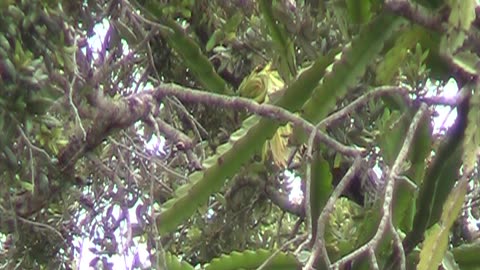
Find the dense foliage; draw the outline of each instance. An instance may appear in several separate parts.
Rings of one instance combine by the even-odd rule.
[[[475,0],[386,0],[274,1],[112,0],[108,1],[0,0],[0,130],[0,267],[8,269],[75,269],[81,266],[108,269],[120,264],[129,269],[328,269],[439,269],[476,269],[480,263],[479,229],[473,221],[480,219],[478,168],[480,109],[480,7]],[[458,113],[453,125],[434,128],[440,108]],[[448,100],[443,94],[453,83],[459,87],[455,97]],[[304,195],[295,199],[291,195],[297,185]]]

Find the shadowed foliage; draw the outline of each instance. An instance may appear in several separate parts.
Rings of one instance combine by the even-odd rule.
[[[340,0],[318,1],[271,0],[195,1],[191,0],[27,1],[0,0],[0,268],[13,269],[208,269],[475,269],[480,263],[478,255],[480,219],[478,169],[480,110],[479,52],[480,7],[475,0]],[[448,110],[456,113],[452,124],[438,123]]]

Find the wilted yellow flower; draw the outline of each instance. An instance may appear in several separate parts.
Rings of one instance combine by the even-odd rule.
[[[261,71],[255,70],[248,76],[243,80],[239,87],[239,96],[249,98],[261,103],[265,102],[267,98],[267,94],[272,93],[279,90],[283,88],[284,84],[279,75],[277,71],[271,69],[271,64],[267,64]]]
[[[259,71],[257,70],[253,71],[249,76],[244,79],[239,87],[239,92],[240,96],[252,99],[259,103],[268,102],[268,95],[280,90],[284,87],[284,83],[277,71],[271,68],[271,64],[267,64],[263,69]],[[279,127],[272,139],[265,144],[262,151],[262,159],[265,159],[270,150],[271,152],[274,163],[279,166],[285,166],[288,155],[288,150],[287,146],[288,142],[288,137],[291,133],[291,129],[290,125],[284,125],[286,126]]]

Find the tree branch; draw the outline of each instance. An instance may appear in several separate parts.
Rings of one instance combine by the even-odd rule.
[[[347,156],[357,156],[363,153],[363,150],[348,146],[342,144],[318,130],[312,124],[300,117],[282,108],[269,104],[259,104],[249,99],[237,97],[232,97],[200,91],[172,84],[163,84],[150,91],[144,91],[124,98],[118,101],[99,95],[97,97],[97,109],[96,116],[91,126],[87,128],[86,137],[82,133],[72,136],[67,146],[62,149],[58,156],[58,166],[66,181],[74,181],[74,167],[76,163],[86,152],[95,148],[115,130],[124,129],[142,119],[146,119],[154,107],[155,103],[160,102],[167,96],[174,96],[183,102],[200,103],[209,106],[215,106],[240,110],[246,110],[261,116],[272,118],[285,122],[291,122],[296,126],[305,129],[308,133],[315,132],[317,140]],[[42,208],[44,204],[38,204],[27,207],[28,211],[17,209],[19,216],[25,216]],[[15,198],[16,203],[27,200],[38,201],[31,193],[29,198],[19,196]],[[61,187],[52,187],[51,192],[58,192]]]
[[[385,232],[390,229],[393,233],[394,239],[398,240],[399,236],[392,223],[392,205],[394,190],[395,179],[402,173],[401,169],[407,157],[407,155],[412,144],[413,139],[421,119],[423,116],[427,108],[427,104],[422,104],[420,108],[415,115],[413,119],[401,149],[385,181],[385,191],[383,199],[382,212],[382,216],[377,231],[371,240],[348,255],[344,257],[332,265],[335,268],[339,268],[348,262],[367,252],[371,249],[375,249],[380,243],[380,241]],[[400,251],[402,269],[405,269],[405,255],[402,248],[401,253]]]
[[[404,17],[416,23],[425,27],[440,32],[445,30],[442,24],[446,17],[445,14],[440,13],[431,11],[419,4],[410,2],[409,0],[386,0],[385,3],[386,8],[396,14]]]
[[[305,213],[304,208],[302,204],[294,204],[290,202],[287,195],[277,190],[272,186],[268,184],[265,188],[265,192],[268,198],[276,205],[282,210],[290,213],[300,217],[305,217]]]
[[[314,240],[314,245],[312,250],[312,254],[303,269],[307,270],[312,269],[315,263],[318,259],[323,259],[327,266],[331,266],[330,260],[326,251],[324,235],[326,224],[330,215],[333,210],[336,203],[338,199],[348,186],[350,182],[354,177],[359,168],[362,160],[358,157],[345,175],[341,180],[332,193],[329,198],[325,206],[319,216],[318,219],[316,231],[317,231],[316,236]],[[311,232],[310,234],[309,234],[311,239]]]
[[[357,99],[338,111],[330,115],[324,119],[318,124],[318,128],[321,128],[329,126],[340,119],[347,116],[349,114],[353,113],[356,109],[365,104],[372,99],[376,98],[390,94],[394,94],[396,93],[402,95],[407,101],[408,97],[408,89],[403,87],[395,86],[382,86],[374,89],[368,92],[361,96]]]
[[[183,102],[204,104],[210,106],[215,106],[237,110],[246,110],[255,114],[285,122],[291,122],[293,125],[303,129],[309,133],[315,132],[317,140],[345,155],[350,156],[356,156],[363,153],[363,149],[346,146],[326,135],[309,122],[293,113],[287,110],[277,106],[269,104],[261,104],[249,99],[238,97],[234,97],[200,91],[172,84],[164,84],[150,91],[145,91],[143,95],[152,95],[156,100],[160,101],[167,96],[174,96]]]

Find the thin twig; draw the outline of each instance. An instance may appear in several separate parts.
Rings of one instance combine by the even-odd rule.
[[[123,4],[128,7],[129,10],[134,17],[145,23],[149,25],[157,28],[162,31],[166,31],[172,33],[173,30],[172,30],[168,27],[148,19],[140,15],[136,12],[139,8],[140,10],[145,11],[144,7],[138,4],[134,7],[129,1],[122,1]],[[147,14],[149,12],[142,12],[143,14]]]
[[[201,124],[188,110],[177,98],[173,97],[172,99],[171,97],[171,102],[174,106],[178,108],[180,113],[187,117],[187,121],[188,119],[192,127],[196,136],[200,142],[202,138],[200,131],[205,137],[209,135],[208,131],[204,128]]]
[[[283,250],[289,245],[294,242],[306,237],[306,235],[304,234],[302,234],[286,242],[278,249],[273,252],[257,269],[257,270],[261,270],[268,266],[268,265],[277,255],[279,253]]]
[[[78,51],[77,44],[77,37],[75,33],[74,36],[74,42],[73,47],[74,45],[75,50],[73,53],[73,62],[74,72],[72,80],[70,83],[69,91],[68,93],[68,97],[69,103],[73,110],[76,122],[79,124],[79,127],[82,132],[83,136],[83,139],[86,140],[87,133],[83,125],[77,108],[73,101],[73,98],[74,86],[76,82],[77,76],[80,77],[77,62],[76,55],[77,49]]]
[[[66,241],[59,231],[54,228],[51,226],[47,224],[41,223],[35,221],[29,220],[25,218],[18,216],[17,217],[18,219],[25,223],[26,223],[39,227],[43,227],[41,228],[47,229],[54,232],[57,235],[63,240],[63,244],[65,244],[65,240]]]
[[[306,245],[312,241],[313,235],[313,223],[311,213],[311,200],[312,171],[312,157],[315,134],[317,130],[319,130],[321,123],[316,125],[315,130],[311,132],[307,144],[307,151],[306,155],[307,159],[306,176],[306,189],[305,196],[304,205],[306,220],[306,224],[308,235],[308,237],[305,242],[302,246]],[[330,266],[330,260],[326,251],[325,246],[323,243],[323,236],[318,237],[318,231],[315,239],[314,240],[314,245],[312,253],[304,268],[305,269],[312,269],[315,259],[319,257],[324,257],[322,254],[326,254],[325,259],[326,264]]]
[[[400,259],[400,269],[406,269],[406,260],[405,253],[400,235],[399,234],[395,228],[393,224],[392,219],[390,219],[389,222],[388,226],[393,235],[394,245],[397,249],[399,253]]]
[[[150,159],[163,169],[169,174],[179,178],[179,179],[188,180],[185,176],[180,174],[157,159],[153,158],[154,159]],[[151,158],[141,152],[142,151],[133,141],[129,136],[126,136],[127,139],[131,141],[132,145],[135,149],[133,150],[138,157],[148,160]],[[126,149],[129,151],[132,151],[132,149],[126,145],[119,142],[118,142],[112,138],[109,138],[113,143]]]
[[[46,156],[49,161],[52,161],[52,157],[50,157],[50,156],[45,150],[40,148],[36,146],[32,143],[24,132],[22,128],[18,125],[17,127],[22,137],[25,141],[29,147],[30,148],[36,151],[41,153]]]
[[[37,187],[35,184],[35,171],[34,167],[33,160],[32,148],[29,148],[29,159],[31,174],[31,182],[34,188],[34,190],[37,190],[41,187]]]
[[[389,94],[397,93],[402,95],[403,97],[407,97],[408,93],[408,89],[403,87],[395,86],[381,86],[370,91],[366,93],[340,110],[330,115],[323,120],[318,124],[318,127],[321,128],[329,126],[338,120],[354,112],[354,110],[365,104],[372,99]]]
[[[357,249],[353,252],[334,263],[333,266],[340,267],[346,263],[356,258],[370,249],[375,248],[379,245],[381,239],[387,229],[389,229],[389,224],[392,223],[392,205],[395,180],[401,172],[401,169],[406,159],[415,134],[421,119],[427,109],[427,104],[422,104],[412,120],[407,134],[401,149],[386,179],[384,196],[382,208],[382,216],[377,230],[374,236],[365,244]]]
[[[375,250],[373,249],[369,249],[368,254],[369,252],[370,257],[370,261],[372,269],[375,270],[379,270],[379,267],[375,252]]]
[[[357,157],[353,164],[331,194],[325,206],[322,211],[317,220],[317,231],[316,238],[314,242],[313,251],[312,253],[322,257],[329,268],[330,266],[330,261],[326,250],[324,238],[324,234],[329,215],[330,215],[334,208],[335,204],[338,199],[348,186],[350,182],[353,178],[360,167],[362,161],[360,157]],[[303,269],[308,270],[313,268],[313,265],[317,257],[312,255],[307,262]]]

